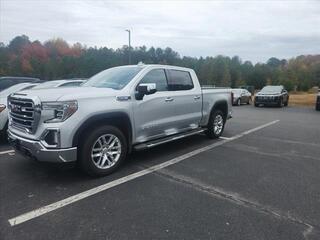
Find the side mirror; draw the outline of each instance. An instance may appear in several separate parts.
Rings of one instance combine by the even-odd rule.
[[[156,88],[156,84],[154,83],[142,83],[137,86],[137,88],[136,99],[138,100],[142,100],[144,96],[144,95],[148,95],[153,94],[157,91]]]

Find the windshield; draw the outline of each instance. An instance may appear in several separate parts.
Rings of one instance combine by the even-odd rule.
[[[129,66],[131,67],[121,67],[111,68],[103,71],[97,74],[92,77],[85,83],[81,86],[87,86],[103,88],[110,88],[118,90],[121,89],[127,85],[137,74],[142,68],[142,67],[133,66],[133,67]]]
[[[282,87],[280,86],[265,86],[261,91],[261,93],[268,93],[273,92],[271,93],[275,92],[280,93],[282,91]]]

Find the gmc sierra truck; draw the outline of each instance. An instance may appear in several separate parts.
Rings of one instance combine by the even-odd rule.
[[[28,90],[12,94],[8,98],[9,118],[8,139],[17,151],[40,161],[59,162],[76,162],[88,175],[100,176],[109,174],[117,169],[132,150],[140,150],[156,146],[160,144],[203,132],[210,138],[217,138],[222,134],[226,121],[232,114],[232,98],[231,89],[215,88],[201,88],[195,72],[191,69],[179,67],[162,65],[149,65],[139,64],[111,68],[98,73],[80,87]]]

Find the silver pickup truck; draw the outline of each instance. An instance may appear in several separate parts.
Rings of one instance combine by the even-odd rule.
[[[91,77],[82,87],[70,88],[27,90],[13,94],[8,97],[9,119],[8,139],[17,151],[40,161],[59,162],[77,162],[84,171],[91,175],[98,176],[109,174],[117,169],[133,149],[138,150],[149,148],[184,137],[199,133],[204,131],[209,138],[217,138],[222,134],[226,121],[232,114],[232,96],[231,89],[215,88],[201,88],[195,72],[191,69],[179,67],[162,65],[149,65],[140,64],[110,68]]]

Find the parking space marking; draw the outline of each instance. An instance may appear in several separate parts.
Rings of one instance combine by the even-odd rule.
[[[15,226],[40,216],[76,202],[96,194],[111,188],[130,181],[143,176],[167,167],[180,162],[196,155],[222,145],[229,142],[240,138],[244,136],[267,127],[279,122],[279,120],[273,121],[249,130],[234,136],[232,138],[228,139],[221,140],[207,146],[200,148],[167,161],[160,164],[155,165],[140,171],[126,176],[107,183],[99,186],[77,194],[56,202],[39,208],[15,217],[8,220],[11,226]]]
[[[227,140],[229,140],[233,138],[231,137],[225,137],[221,136],[220,139]]]
[[[284,139],[280,138],[268,137],[259,136],[259,139],[262,139],[271,141],[275,141],[283,143],[293,144],[302,145],[308,146],[317,147],[317,148],[320,147],[320,144],[311,142],[305,142],[293,140]]]
[[[163,169],[154,173],[167,179],[165,180],[171,181],[188,186],[195,190],[214,196],[216,198],[218,198],[232,202],[240,206],[244,206],[260,213],[269,215],[278,218],[280,218],[293,223],[302,225],[306,228],[303,232],[305,239],[309,239],[306,237],[311,234],[316,226],[315,226],[304,219],[302,219],[297,216],[293,216],[289,214],[278,209],[272,208],[271,206],[265,205],[251,199],[244,198],[240,194],[222,189],[205,183],[200,180],[175,172],[174,170]]]
[[[10,154],[16,152],[13,150],[8,150],[4,151],[2,151],[1,150],[0,155],[6,154]]]

